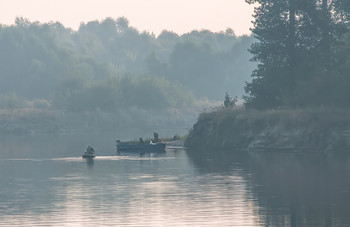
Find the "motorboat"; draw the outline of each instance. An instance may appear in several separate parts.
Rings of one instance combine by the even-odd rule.
[[[154,132],[154,138],[153,140],[149,140],[149,142],[145,142],[142,138],[139,138],[139,141],[135,141],[121,142],[120,140],[116,140],[116,145],[117,153],[126,152],[131,152],[143,154],[146,153],[158,153],[165,152],[166,145],[159,137],[157,132]]]
[[[142,143],[144,144],[139,143],[127,142],[122,142],[118,140],[116,142],[116,148],[118,153],[125,152],[147,153],[156,153],[165,152],[166,144],[167,143],[160,142],[152,143],[154,142],[148,143]]]
[[[82,158],[91,158],[89,159],[96,157],[94,149],[90,146],[88,146],[87,151],[83,153],[85,154],[82,155]]]

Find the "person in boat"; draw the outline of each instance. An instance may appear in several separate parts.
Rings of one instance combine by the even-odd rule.
[[[154,138],[153,143],[155,143],[159,142],[159,136],[157,132],[154,132]]]
[[[88,146],[87,151],[88,154],[94,154],[94,149],[90,146]]]

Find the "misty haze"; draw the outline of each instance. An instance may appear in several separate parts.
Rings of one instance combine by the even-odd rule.
[[[191,32],[179,33],[165,29],[159,33],[133,26],[128,16],[111,16],[106,13],[104,18],[81,22],[77,29],[73,29],[59,21],[43,22],[17,16],[11,24],[0,18],[0,196],[0,226],[288,226],[350,226],[350,155],[350,4],[348,0],[283,0],[279,1],[257,0],[246,0],[246,5],[255,9],[249,34],[235,33],[243,27],[228,27],[222,31],[193,28]],[[191,6],[199,10],[192,17],[202,18],[208,2],[184,5],[186,10],[178,12],[179,24]],[[153,5],[159,11],[169,7]],[[170,17],[158,19],[170,24]],[[28,5],[24,4],[16,9],[20,12]],[[219,4],[209,15],[223,6]],[[220,22],[214,18],[211,25]],[[72,11],[79,10],[72,4]],[[14,7],[5,4],[7,10]]]
[[[81,25],[78,31],[73,31],[58,23],[43,24],[18,17],[14,26],[5,26],[1,27],[0,44],[1,92],[0,103],[3,113],[4,127],[0,130],[5,133],[18,132],[38,132],[42,133],[66,130],[111,130],[122,129],[126,131],[136,128],[142,128],[148,130],[158,130],[165,136],[176,134],[185,134],[187,129],[194,123],[198,111],[223,99],[226,90],[236,96],[242,96],[244,84],[248,79],[256,63],[249,62],[250,54],[246,51],[254,40],[248,36],[237,37],[231,29],[218,33],[207,31],[196,31],[180,36],[172,32],[164,31],[157,37],[129,26],[127,18],[122,17],[117,19],[107,18],[102,21],[93,21]],[[39,116],[40,122],[35,122]]]

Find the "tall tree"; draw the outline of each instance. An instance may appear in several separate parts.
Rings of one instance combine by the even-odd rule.
[[[252,74],[253,79],[251,83],[247,83],[245,88],[248,95],[245,97],[246,101],[246,105],[256,108],[272,108],[282,106],[300,106],[314,104],[323,104],[324,100],[318,99],[305,99],[306,94],[310,95],[309,90],[313,83],[322,83],[329,80],[323,78],[329,78],[334,67],[334,50],[342,34],[346,31],[344,18],[345,12],[340,13],[339,9],[343,9],[344,3],[338,2],[338,9],[336,1],[324,0],[246,0],[249,4],[256,3],[260,4],[255,10],[255,16],[254,26],[252,30],[259,42],[255,43],[251,48],[250,51],[254,56],[252,60],[259,63],[258,67]]]
[[[257,108],[271,108],[279,106],[283,103],[287,93],[291,90],[293,83],[292,73],[290,71],[293,67],[294,63],[295,31],[294,13],[295,9],[289,6],[289,0],[278,0],[274,1],[268,0],[247,0],[248,3],[259,3],[260,5],[255,9],[253,34],[258,41],[253,44],[250,51],[253,55],[252,61],[258,62],[258,68],[252,72],[253,79],[251,83],[247,83],[245,89],[250,96],[245,97],[247,105]],[[293,17],[288,16],[292,11]]]

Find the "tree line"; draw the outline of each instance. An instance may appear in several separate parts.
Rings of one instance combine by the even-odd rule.
[[[258,3],[254,15],[255,19],[252,30],[254,37],[258,40],[250,47],[250,52],[253,56],[252,60],[258,64],[257,68],[252,73],[252,81],[247,83],[245,87],[246,94],[245,99],[246,106],[259,109],[288,107],[323,106],[349,107],[350,89],[350,54],[349,50],[350,40],[349,24],[350,20],[350,1],[346,0],[245,0],[250,4]]]
[[[169,31],[164,31],[158,36],[148,32],[141,32],[130,26],[127,18],[121,17],[116,19],[110,18],[82,23],[77,31],[65,27],[58,22],[42,23],[30,21],[24,18],[16,18],[15,24],[10,26],[0,25],[0,99],[2,108],[23,105],[22,99],[34,100],[35,106],[52,106],[56,108],[72,111],[79,111],[99,109],[106,110],[128,106],[137,106],[151,108],[162,108],[190,104],[200,98],[208,98],[212,100],[220,100],[225,90],[240,96],[244,93],[243,88],[244,82],[249,79],[250,71],[255,67],[255,63],[249,62],[250,54],[246,50],[255,40],[249,36],[236,37],[232,29],[216,33],[207,30],[195,31],[182,35]]]

